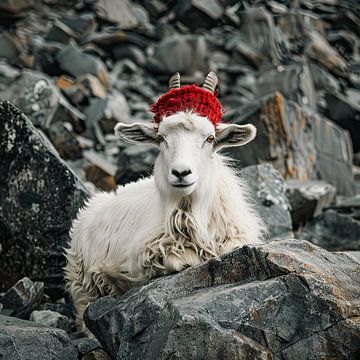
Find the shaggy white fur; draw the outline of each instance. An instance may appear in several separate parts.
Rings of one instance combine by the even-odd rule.
[[[154,176],[120,187],[113,193],[101,193],[94,196],[79,213],[73,224],[70,247],[67,251],[68,263],[65,270],[70,292],[80,319],[88,303],[107,293],[118,295],[124,293],[132,286],[144,283],[153,277],[175,272],[230,251],[245,244],[259,243],[265,230],[263,223],[247,198],[247,188],[231,167],[227,159],[216,152],[223,146],[239,146],[251,141],[255,135],[255,128],[250,125],[220,125],[216,132],[209,120],[191,113],[175,114],[163,120],[157,129],[145,124],[118,125],[115,130],[122,139],[132,142],[157,142],[160,150],[154,169]],[[181,177],[175,174],[180,173],[187,174]]]

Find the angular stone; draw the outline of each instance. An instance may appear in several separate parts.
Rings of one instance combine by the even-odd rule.
[[[34,125],[46,130],[50,124],[59,120],[72,122],[76,119],[85,119],[84,115],[79,111],[68,103],[64,97],[60,93],[58,89],[53,83],[50,77],[40,72],[25,70],[8,88],[0,92],[0,98],[10,100],[28,116]]]
[[[28,277],[24,277],[11,287],[0,300],[0,301],[4,307],[3,313],[7,315],[25,319],[27,319],[32,311],[39,305],[42,300],[44,287],[44,283],[40,282],[32,282]]]
[[[271,163],[282,175],[286,179],[297,179],[303,181],[311,179],[321,179],[327,181],[336,187],[339,194],[354,195],[354,184],[352,170],[352,149],[349,135],[337,125],[316,113],[291,101],[286,101],[280,93],[276,92],[244,106],[234,112],[231,117],[231,121],[239,124],[246,123],[253,123],[257,128],[257,138],[243,148],[229,148],[227,152],[240,161],[243,166],[267,162]]]
[[[80,355],[82,356],[88,353],[98,349],[102,346],[96,338],[87,338],[89,339],[85,339],[82,341],[77,345],[77,349]]]
[[[132,182],[144,177],[152,175],[154,163],[158,154],[158,149],[153,146],[149,145],[140,146],[134,145],[130,145],[121,151],[118,160],[118,169],[115,176],[117,184],[124,185],[130,182]]]
[[[281,65],[274,69],[272,69],[262,73],[258,78],[256,88],[257,98],[276,91],[280,91],[288,99],[310,107],[316,110],[316,94],[309,66],[305,63],[298,62],[285,65]]]
[[[203,28],[207,28],[211,27],[215,25],[217,21],[221,20],[224,14],[224,8],[220,1],[216,0],[178,0],[175,5],[173,9],[176,15],[177,19],[185,24],[189,27],[193,29]]]
[[[25,275],[34,280],[39,280],[45,282],[45,291],[54,298],[63,296],[64,282],[62,270],[65,264],[63,249],[69,241],[68,231],[77,212],[89,195],[83,185],[66,165],[49,147],[22,112],[8,102],[2,102],[0,106],[0,151],[2,158],[0,165],[0,238],[1,249],[0,256],[0,291],[3,291]]]
[[[36,310],[31,313],[30,317],[30,321],[31,321],[44,325],[48,327],[52,327],[61,329],[67,331],[69,327],[69,320],[67,317],[56,312],[51,310]]]
[[[335,251],[356,250],[360,250],[360,208],[342,207],[328,210],[315,217],[305,225],[305,226],[296,236],[301,239],[309,239],[311,242],[328,250]]]
[[[133,289],[118,299],[108,296],[89,306],[85,314],[85,322],[113,359],[166,359],[170,358],[181,359],[185,353],[187,359],[278,359],[340,358],[355,359],[360,352],[360,263],[342,253],[332,254],[305,241],[291,240],[282,240],[254,247],[246,246],[231,253],[171,276],[162,277],[138,289]]]
[[[336,93],[331,93],[327,92],[325,95],[326,105],[325,115],[335,122],[340,126],[345,129],[349,131],[352,141],[354,153],[360,151],[360,91],[348,89],[346,96]]]
[[[80,48],[73,44],[72,44],[65,47],[57,54],[56,58],[58,62],[61,69],[65,72],[75,77],[86,74],[91,74],[97,76],[102,83],[107,87],[109,86],[109,82],[107,69],[105,64],[98,58],[94,56],[84,53]]]
[[[41,360],[45,359],[68,360],[77,360],[77,352],[71,343],[65,331],[58,329],[46,327],[42,325],[27,321],[0,315],[0,358],[8,360]]]
[[[74,309],[72,305],[73,304],[61,303],[43,303],[45,304],[40,304],[37,308],[37,310],[50,310],[61,314],[67,317],[68,318],[75,318]]]
[[[291,207],[291,216],[293,224],[296,227],[303,224],[313,217],[319,215],[324,208],[329,206],[334,201],[336,193],[336,188],[330,184],[324,181],[315,180],[311,180],[303,182],[296,180],[288,180],[286,183],[286,195],[289,200]]]
[[[207,46],[204,37],[197,35],[174,35],[166,38],[156,46],[154,56],[148,59],[148,66],[151,71],[155,73],[168,75],[178,71],[183,75],[193,75],[195,71],[204,70],[206,66],[205,61]]]
[[[254,201],[257,210],[261,216],[267,227],[268,233],[268,237],[271,239],[279,239],[291,237],[293,236],[292,229],[292,225],[290,213],[290,205],[285,194],[285,185],[284,180],[280,173],[268,164],[250,166],[241,170],[240,175],[245,181],[249,188],[251,197]]]
[[[101,349],[97,349],[88,353],[84,356],[83,355],[82,360],[111,360],[109,356],[107,355],[105,351]]]
[[[117,26],[121,29],[132,29],[137,27],[138,23],[133,10],[133,5],[130,0],[98,0],[95,7],[97,15],[101,18],[110,22],[116,23]]]

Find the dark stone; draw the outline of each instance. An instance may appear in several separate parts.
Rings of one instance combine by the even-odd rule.
[[[30,317],[30,321],[31,321],[44,325],[48,327],[52,327],[60,329],[67,331],[69,328],[69,319],[65,316],[54,311],[50,310],[36,310],[31,313]]]
[[[241,170],[240,175],[245,181],[249,188],[251,197],[255,202],[256,208],[266,225],[268,232],[268,237],[271,239],[279,239],[291,237],[293,236],[292,229],[292,225],[290,213],[290,205],[285,194],[285,183],[283,178],[280,173],[267,163],[262,165],[249,166]]]
[[[77,119],[85,119],[84,115],[79,111],[68,103],[65,98],[61,95],[59,90],[48,76],[40,72],[25,70],[11,85],[0,93],[0,99],[12,101],[18,107],[28,116],[34,125],[46,130],[52,122],[65,121],[73,122]]]
[[[192,29],[204,28],[208,28],[212,27],[221,20],[224,14],[224,8],[220,1],[214,0],[177,0],[173,10],[175,13],[177,19]]]
[[[324,181],[315,180],[311,180],[303,182],[296,180],[288,180],[286,183],[286,195],[289,200],[291,207],[291,216],[293,224],[296,227],[305,224],[305,222],[321,213],[323,209],[329,206],[334,201],[336,193],[336,188],[330,184]]]
[[[72,44],[65,47],[57,54],[56,58],[58,62],[61,69],[65,72],[75,77],[85,74],[91,74],[97,76],[104,85],[108,87],[109,83],[108,74],[106,66],[100,59],[94,56],[84,53],[80,48],[73,44]]]
[[[158,154],[158,149],[150,145],[145,146],[130,145],[121,151],[118,160],[118,169],[116,173],[115,177],[117,184],[123,185],[127,183],[135,181],[141,178],[152,175],[154,163]]]
[[[71,343],[65,331],[58,329],[46,327],[36,323],[0,315],[0,358],[6,360],[77,360],[77,352]]]
[[[109,356],[107,355],[105,351],[101,349],[97,349],[88,353],[80,359],[85,360],[111,360]]]
[[[42,300],[44,288],[44,283],[40,282],[32,282],[28,277],[24,277],[11,287],[0,300],[4,307],[3,314],[20,318],[24,319],[28,319],[31,312],[39,305]]]
[[[351,141],[348,133],[332,122],[307,108],[290,101],[285,100],[281,93],[277,92],[250,103],[236,110],[231,116],[231,121],[239,124],[252,123],[257,127],[257,138],[243,148],[230,148],[226,151],[245,166],[267,162],[271,163],[282,175],[286,179],[297,179],[303,181],[311,179],[321,179],[327,181],[336,187],[339,194],[354,195],[354,183],[352,171],[352,152]]]
[[[170,276],[162,277],[138,289],[133,289],[118,299],[108,296],[90,305],[85,313],[85,321],[87,325],[113,359],[182,359],[186,353],[186,359],[283,359],[338,358],[355,359],[360,353],[360,328],[359,324],[360,306],[360,263],[343,253],[333,254],[306,241],[292,240],[281,240],[258,246],[245,246],[233,252]]]
[[[89,195],[83,185],[66,165],[49,147],[22,112],[8,102],[2,102],[0,106],[0,151],[2,158],[0,165],[0,238],[1,249],[0,256],[0,291],[3,291],[25,275],[45,283],[45,291],[55,298],[63,296],[64,283],[62,269],[65,264],[63,248],[67,246],[69,239],[68,231],[77,212]]]
[[[179,72],[183,75],[193,75],[195,71],[204,71],[206,67],[205,58],[207,50],[206,43],[204,37],[197,35],[174,35],[166,38],[156,45],[154,56],[148,59],[148,68],[154,73],[167,75]]]
[[[66,17],[55,21],[52,27],[49,31],[45,38],[46,41],[68,43],[70,39],[78,39],[83,37],[93,32],[96,28],[96,24],[95,20],[94,15],[89,13],[90,14],[85,14],[75,17]]]
[[[61,314],[69,318],[75,318],[73,305],[65,303],[64,303],[46,303],[39,305],[36,310],[49,310],[60,313]]]
[[[47,133],[52,143],[58,152],[61,158],[74,160],[82,157],[82,149],[80,144],[73,132],[68,129],[63,123],[58,122],[49,126]]]
[[[327,92],[325,95],[326,105],[325,115],[334,121],[343,128],[348,130],[350,134],[352,141],[354,153],[360,151],[360,92],[354,89],[349,91],[348,92],[346,97],[338,93],[331,93]],[[353,94],[353,99],[350,98]]]
[[[345,206],[340,208],[330,209],[315,217],[305,225],[305,227],[297,234],[297,238],[308,239],[313,243],[322,247],[328,250],[335,251],[356,250],[360,250],[360,207],[354,208]]]

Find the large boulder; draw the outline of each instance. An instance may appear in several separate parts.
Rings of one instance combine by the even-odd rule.
[[[104,297],[88,307],[84,321],[113,359],[282,359],[339,358],[356,359],[360,353],[360,263],[344,253],[333,254],[306,241],[282,240],[258,246],[247,246],[174,275],[159,278],[140,288],[131,290],[120,298]]]
[[[281,93],[275,92],[264,97],[239,109],[232,114],[232,121],[239,124],[252,123],[257,127],[257,138],[247,146],[246,151],[240,148],[231,148],[227,151],[245,166],[267,162],[271,163],[282,175],[286,179],[295,179],[303,181],[311,179],[321,179],[327,181],[336,187],[339,194],[353,195],[355,188],[352,171],[352,149],[350,135],[334,123],[307,108],[292,101],[286,100]]]
[[[46,327],[42,325],[19,319],[0,315],[0,358],[6,360],[77,360],[77,352],[70,340],[65,331],[58,329]]]
[[[89,195],[83,185],[69,168],[54,152],[21,111],[8,102],[2,102],[0,106],[0,151],[2,158],[0,164],[0,264],[0,292],[5,290],[25,275],[34,280],[45,282],[45,292],[56,298],[62,296],[64,283],[62,269],[65,264],[64,250],[69,240],[69,230],[73,219],[77,212]]]

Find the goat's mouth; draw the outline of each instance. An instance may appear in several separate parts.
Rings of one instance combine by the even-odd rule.
[[[195,182],[193,182],[189,184],[183,183],[171,183],[172,186],[178,188],[187,188],[195,184]]]

